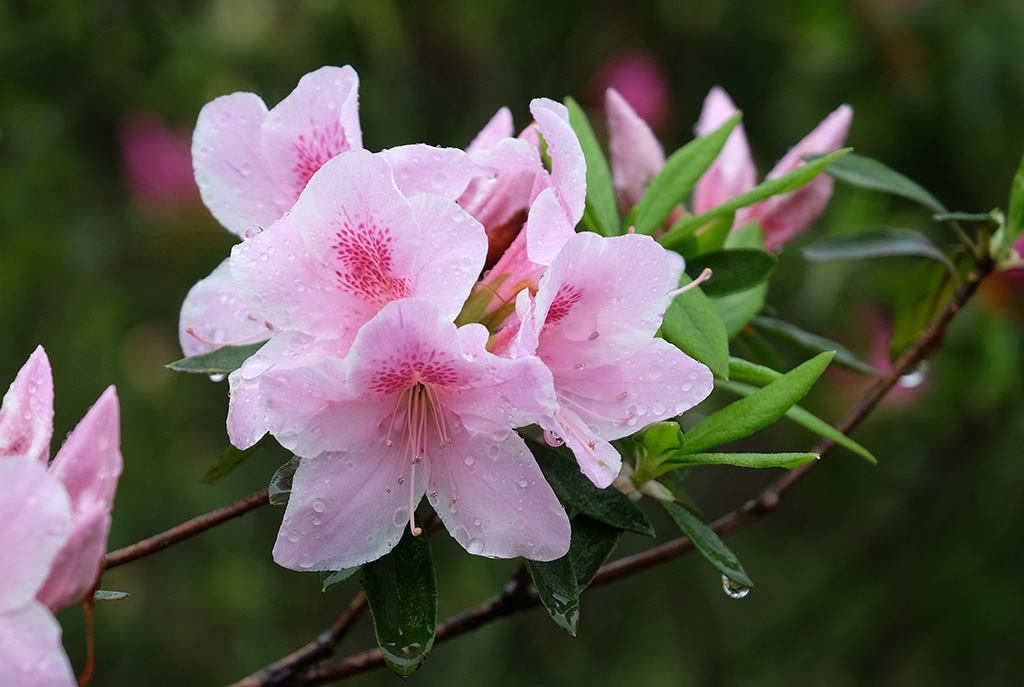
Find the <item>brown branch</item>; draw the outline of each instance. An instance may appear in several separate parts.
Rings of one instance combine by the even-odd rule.
[[[162,550],[178,542],[205,531],[215,526],[269,503],[269,491],[265,489],[240,499],[232,504],[199,516],[159,534],[107,554],[104,559],[104,570],[109,569]]]
[[[942,312],[895,363],[889,371],[875,381],[858,402],[835,427],[844,434],[848,433],[863,421],[898,381],[935,350],[941,341],[951,321],[974,294],[981,282],[994,269],[992,264],[984,263],[969,275]],[[466,633],[493,621],[539,604],[539,597],[535,588],[528,586],[526,578],[520,573],[506,588],[504,592],[438,625],[434,645]],[[716,533],[724,535],[774,510],[783,494],[790,489],[820,461],[812,461],[787,472],[738,508],[715,521],[711,526]],[[684,536],[660,546],[601,566],[590,586],[598,586],[631,576],[694,550],[693,542]],[[378,647],[337,661],[310,669],[297,675],[291,685],[306,687],[323,684],[359,674],[384,665],[383,655]],[[834,441],[824,438],[811,450],[824,456],[836,446]]]

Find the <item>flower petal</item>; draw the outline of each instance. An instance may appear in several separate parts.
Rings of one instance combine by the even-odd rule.
[[[70,664],[61,644],[61,627],[53,616],[42,604],[34,601],[13,612],[0,615],[0,684],[12,687],[73,687],[78,684],[73,675]]]
[[[472,154],[479,150],[487,150],[494,146],[499,140],[513,136],[514,132],[514,125],[511,111],[506,107],[501,107],[467,147],[466,152]]]
[[[388,448],[380,441],[356,450],[342,453],[328,452],[314,458],[302,458],[294,477],[292,489],[274,550],[274,560],[284,567],[297,570],[339,570],[357,566],[383,556],[397,544],[410,522],[409,502],[418,503],[424,492],[423,469],[417,470],[413,481],[408,461],[403,460],[399,446]]]
[[[72,523],[72,529],[67,541],[54,560],[50,573],[37,595],[39,601],[54,611],[78,603],[93,590],[100,572],[100,564],[105,551],[111,522],[110,506],[97,502],[75,512]]]
[[[43,348],[39,346],[35,349],[10,386],[0,405],[0,457],[24,455],[45,463],[49,460],[49,448],[53,430],[53,404],[54,400],[52,374],[48,359]]]
[[[586,187],[586,163],[579,140],[569,121],[568,110],[564,105],[546,98],[538,98],[531,101],[530,109],[547,146],[547,153],[551,160],[551,182],[566,213],[570,224],[574,227],[582,217],[585,205]]]
[[[693,205],[695,213],[702,213],[754,188],[757,174],[742,124],[738,124],[730,134],[720,153],[694,187]],[[738,111],[736,107],[724,90],[716,86],[708,94],[695,130],[696,135],[701,136],[709,134],[721,126]]]
[[[495,558],[523,557],[543,561],[559,558],[567,552],[571,538],[568,518],[522,439],[514,432],[501,439],[471,432],[452,423],[451,443],[430,458],[430,474],[427,488],[429,500],[453,537],[472,554]]]
[[[472,176],[480,171],[466,152],[455,148],[446,148],[431,146],[424,144],[411,144],[381,151],[380,155],[386,159],[392,167],[396,184],[402,193],[408,197],[425,193],[455,200],[464,192]]]
[[[608,132],[613,182],[620,209],[627,211],[639,203],[651,180],[665,166],[665,156],[661,145],[648,125],[636,113],[624,98],[613,87],[606,90],[605,101],[608,123]]]
[[[225,259],[210,275],[196,283],[190,290],[182,306],[179,324],[179,337],[182,349],[186,356],[193,356],[212,351],[223,345],[255,342],[270,338],[272,332],[264,319],[257,315],[248,307],[238,291],[231,273],[229,259]]]

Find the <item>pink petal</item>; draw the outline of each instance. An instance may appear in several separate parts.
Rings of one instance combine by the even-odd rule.
[[[49,447],[53,430],[53,385],[51,368],[44,349],[40,346],[35,349],[10,386],[0,405],[0,457],[25,455],[44,463],[49,460]]]
[[[42,604],[31,602],[14,611],[0,614],[0,684],[11,687],[73,687],[78,684],[73,675],[70,664],[61,644],[61,628],[54,617]]]
[[[609,442],[587,427],[585,419],[575,412],[563,408],[556,415],[546,419],[541,424],[544,429],[563,439],[567,447],[572,451],[583,474],[600,488],[607,488],[615,479],[621,470],[622,460],[620,454]]]
[[[466,152],[472,154],[479,150],[486,150],[491,148],[500,140],[514,135],[514,126],[511,111],[506,107],[501,107],[467,147]]]
[[[852,122],[853,110],[847,105],[842,105],[834,111],[811,132],[792,148],[786,154],[767,176],[768,180],[777,178],[786,174],[805,164],[804,158],[810,155],[828,153],[839,149],[844,142]]]
[[[120,449],[120,432],[118,400],[115,388],[111,386],[107,388],[68,437],[50,465],[50,472],[61,480],[70,495],[74,515],[91,508],[93,504],[103,504],[109,512],[123,465]]]
[[[734,197],[750,190],[756,185],[756,172],[742,124],[737,124],[716,159],[695,185],[693,198],[694,212],[698,214],[717,206]],[[709,93],[705,100],[701,115],[695,128],[696,135],[703,136],[715,131],[738,111],[724,90],[716,86]]]
[[[392,167],[396,184],[402,193],[408,197],[425,193],[455,200],[464,192],[472,176],[480,171],[478,167],[464,151],[453,148],[443,148],[420,144],[414,144],[383,150],[380,154]]]
[[[268,226],[290,208],[295,200],[282,189],[267,167],[260,150],[260,131],[268,110],[258,95],[250,93],[235,93],[212,101],[201,110],[193,137],[192,156],[196,180],[204,203],[214,216],[226,229],[241,237],[251,225]]]
[[[567,214],[565,208],[559,201],[556,191],[551,187],[542,191],[532,204],[524,230],[527,240],[527,254],[530,261],[543,265],[549,264],[567,240],[575,234],[575,224]]]
[[[49,475],[43,464],[25,456],[0,458],[0,484],[4,485],[4,498],[0,500],[0,573],[0,617],[14,612],[32,600],[49,572],[53,560],[70,532],[70,507],[68,497],[60,482]]]
[[[268,165],[288,194],[289,204],[296,201],[309,180],[322,165],[341,152],[362,149],[362,143],[358,112],[358,76],[350,66],[340,67],[323,67],[302,77],[294,91],[268,113],[261,131],[261,148]]]
[[[650,127],[635,112],[621,95],[614,88],[609,88],[604,96],[607,114],[609,143],[613,181],[620,208],[627,211],[639,203],[651,180],[666,164],[663,150]]]
[[[570,526],[564,510],[550,488],[522,439],[514,432],[501,439],[470,432],[452,423],[451,443],[431,459],[428,486],[428,499],[454,538],[472,554],[495,558],[523,557],[543,561],[559,558],[569,550]]]
[[[388,448],[380,441],[356,450],[343,453],[326,453],[314,458],[303,458],[295,474],[289,500],[273,553],[275,561],[284,567],[299,570],[339,570],[357,566],[385,555],[399,542],[410,522],[409,502],[419,503],[424,491],[423,469],[417,470],[414,479],[399,447]]]
[[[76,511],[73,517],[72,529],[67,542],[54,560],[50,574],[37,595],[37,599],[51,610],[55,610],[76,604],[93,591],[100,571],[100,564],[106,549],[111,520],[110,505],[97,502]]]
[[[547,152],[551,160],[551,182],[566,213],[571,226],[575,227],[582,217],[585,205],[586,187],[586,163],[577,135],[570,125],[568,111],[563,104],[544,98],[536,98],[531,103],[530,109],[547,146]]]
[[[179,324],[179,339],[185,356],[194,356],[217,349],[220,345],[252,343],[270,338],[272,332],[264,319],[252,312],[239,294],[230,270],[229,260],[225,259],[209,276],[196,283],[190,290],[182,306]]]

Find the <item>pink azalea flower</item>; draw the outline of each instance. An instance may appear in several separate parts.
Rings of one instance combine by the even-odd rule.
[[[429,298],[447,319],[454,321],[482,267],[487,241],[481,226],[454,203],[474,169],[461,151],[442,151],[424,146],[375,154],[359,150],[344,153],[327,162],[311,180],[290,213],[233,249],[229,270],[235,289],[258,322],[274,322],[273,336],[261,350],[230,376],[231,396],[228,425],[232,442],[239,447],[251,446],[266,432],[259,396],[259,380],[266,371],[307,365],[326,356],[343,358],[359,329],[390,301],[413,296]],[[424,173],[406,178],[400,188],[390,160],[400,158],[403,165],[420,165]],[[424,159],[440,159],[436,168],[429,169]],[[430,180],[439,172],[449,181]],[[425,188],[445,195],[422,192]]]
[[[53,375],[42,347],[32,354],[11,385],[0,406],[0,481],[5,487],[5,497],[0,503],[0,644],[0,684],[27,687],[76,685],[60,642],[61,630],[51,611],[78,602],[92,592],[97,580],[109,530],[112,500],[122,463],[119,449],[118,404],[113,387],[108,388],[67,439],[47,469],[53,426]]]
[[[552,372],[557,398],[556,411],[539,420],[551,441],[568,445],[575,454],[583,472],[599,487],[607,487],[619,473],[622,458],[609,441],[634,433],[650,423],[677,416],[706,398],[713,386],[712,375],[709,369],[662,339],[654,338],[683,270],[682,257],[664,249],[648,236],[632,235],[607,238],[584,232],[568,240],[544,276],[531,309],[525,292],[517,304],[522,323],[515,344],[520,355],[536,354]]]
[[[471,553],[491,557],[523,557],[547,561],[566,554],[570,533],[568,518],[515,429],[552,412],[554,401],[550,375],[537,358],[503,359],[486,352],[487,330],[478,324],[456,328],[447,314],[426,300],[411,298],[390,302],[360,330],[344,359],[327,358],[308,366],[268,373],[264,382],[266,412],[276,438],[301,458],[274,553],[275,561],[288,568],[331,570],[356,566],[386,554],[399,541],[406,526],[418,535],[413,513],[424,493],[454,538]]]
[[[613,183],[620,209],[624,214],[639,203],[651,180],[664,167],[666,159],[661,145],[648,125],[614,88],[609,88],[605,95]]]
[[[59,480],[70,500],[71,514],[71,533],[57,555],[47,580],[38,594],[39,600],[54,609],[74,604],[91,592],[99,574],[111,522],[110,513],[122,462],[119,446],[119,414],[117,396],[113,387],[109,387],[69,436],[49,466],[49,473]],[[49,445],[53,429],[53,386],[51,369],[44,350],[38,347],[12,383],[0,407],[0,463],[8,457],[25,456],[45,465],[49,459]]]
[[[776,250],[809,227],[822,213],[832,193],[833,179],[826,174],[822,174],[796,190],[775,196],[737,211],[734,226],[741,226],[750,222],[758,222],[764,231],[766,248]],[[753,188],[756,182],[756,173],[742,128],[736,127],[719,156],[694,188],[694,213],[700,213]],[[852,108],[842,104],[785,155],[765,178],[772,179],[785,175],[805,164],[804,157],[832,152],[842,147],[852,120]],[[704,135],[716,129],[738,110],[724,91],[716,86],[709,94],[695,129],[696,135]]]

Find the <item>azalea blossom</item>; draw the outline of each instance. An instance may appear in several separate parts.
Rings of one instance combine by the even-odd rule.
[[[117,397],[113,387],[108,388],[68,437],[49,466],[49,446],[53,431],[53,386],[51,369],[44,350],[39,346],[19,372],[0,405],[0,469],[7,493],[0,522],[0,547],[5,552],[0,565],[0,663],[0,677],[13,676],[2,684],[32,685],[73,684],[67,660],[59,646],[60,630],[49,611],[77,603],[91,593],[97,581],[111,523],[110,513],[122,462],[119,446],[119,417]]]
[[[360,330],[344,359],[326,358],[311,365],[266,373],[263,385],[266,413],[277,440],[301,457],[273,557],[280,565],[295,569],[334,570],[356,566],[384,555],[400,540],[406,527],[419,534],[414,512],[424,493],[454,538],[471,553],[491,557],[522,557],[547,561],[566,554],[570,532],[568,519],[523,441],[512,429],[534,422],[554,411],[554,395],[549,372],[537,358],[505,359],[486,352],[487,330],[477,323],[457,328],[437,306],[418,297],[390,302]]]
[[[620,209],[624,214],[639,203],[651,180],[664,167],[666,160],[662,147],[649,126],[614,88],[609,88],[605,95],[605,106],[607,117],[610,155],[612,163],[613,183]]]
[[[632,234],[608,239],[585,231],[567,241],[542,279],[533,304],[524,291],[517,307],[522,319],[514,348],[522,355],[536,354],[552,372],[557,398],[556,410],[539,421],[552,443],[565,443],[575,454],[583,472],[599,487],[608,486],[619,473],[622,458],[609,441],[635,433],[650,423],[677,416],[706,398],[713,386],[711,370],[662,339],[653,338],[684,270],[681,256],[666,250],[649,237]]]
[[[233,286],[247,308],[260,320],[276,324],[269,342],[229,377],[231,392],[228,426],[232,442],[241,449],[253,445],[266,431],[259,393],[259,380],[267,370],[307,365],[323,357],[344,357],[358,330],[390,301],[415,296],[429,298],[446,318],[454,321],[482,267],[487,243],[482,227],[454,202],[466,185],[473,168],[465,154],[422,146],[374,154],[362,150],[345,152],[329,161],[313,176],[291,212],[233,249],[229,265]],[[438,166],[420,175],[407,175],[400,189],[391,160],[398,158],[403,170],[433,158]],[[446,182],[430,181],[436,172],[443,172]]]
[[[820,174],[798,189],[774,196],[737,211],[734,226],[756,221],[764,231],[766,249],[776,250],[809,227],[822,213],[832,193],[833,181],[828,174]],[[756,173],[742,126],[737,124],[719,155],[694,188],[694,212],[698,214],[751,189],[756,185]],[[842,146],[852,121],[852,108],[842,104],[787,153],[765,178],[774,180],[804,165],[806,156],[833,152]],[[714,87],[707,97],[695,130],[696,135],[708,134],[724,124],[738,110],[723,89]]]

